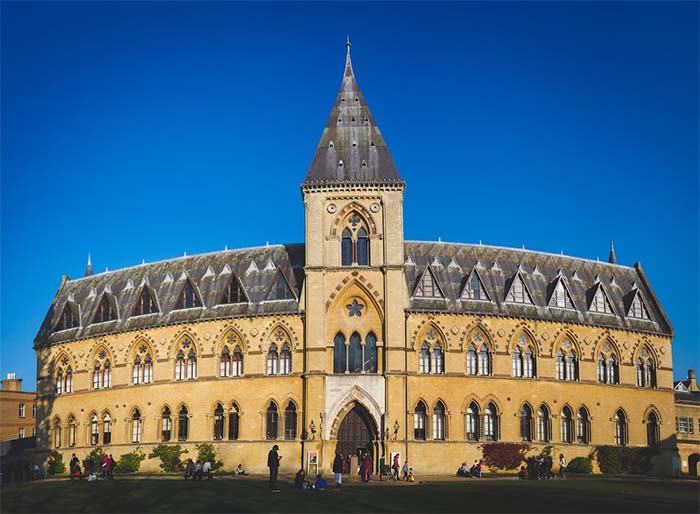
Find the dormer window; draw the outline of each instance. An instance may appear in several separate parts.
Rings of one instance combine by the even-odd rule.
[[[281,271],[278,271],[276,278],[274,283],[270,289],[266,298],[267,301],[278,300],[292,300],[296,299],[294,294],[288,284]]]
[[[74,312],[74,306],[71,302],[67,302],[65,305],[61,315],[61,317],[57,326],[57,330],[64,330],[77,327],[79,325],[77,316]]]
[[[137,315],[142,315],[153,314],[158,313],[158,307],[156,302],[153,296],[147,287],[144,287],[137,303],[135,311]]]
[[[193,308],[202,307],[202,305],[191,281],[188,279],[182,289],[178,297],[177,303],[175,307],[176,310]]]
[[[589,311],[593,312],[609,314],[614,314],[611,305],[605,292],[601,284],[599,283],[597,288],[594,293],[589,307]]]
[[[532,305],[534,303],[521,275],[518,272],[514,277],[510,288],[506,296],[505,301],[508,302]]]
[[[249,301],[239,281],[235,275],[232,275],[228,285],[224,291],[223,297],[219,303],[222,304],[231,304],[244,303]]]
[[[93,323],[100,323],[115,320],[117,319],[116,313],[114,307],[105,294],[102,298],[94,318]]]

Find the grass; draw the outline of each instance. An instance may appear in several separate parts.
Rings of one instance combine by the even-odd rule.
[[[371,482],[369,486],[358,483],[345,484],[341,491],[298,491],[291,488],[291,477],[280,480],[280,493],[273,494],[267,490],[267,483],[262,477],[222,478],[209,481],[193,482],[170,478],[118,478],[114,480],[97,482],[54,480],[4,485],[2,489],[0,511],[4,513],[21,512],[174,512],[434,512],[699,512],[698,483],[693,481],[651,480],[641,478],[601,479],[576,478],[564,481],[519,481],[511,479],[467,479],[404,484]]]

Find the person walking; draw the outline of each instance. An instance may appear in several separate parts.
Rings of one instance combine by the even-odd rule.
[[[561,479],[566,479],[564,472],[567,465],[567,462],[562,452],[559,456],[559,463],[560,469],[559,467],[558,477]]]
[[[113,457],[112,454],[109,454],[110,466],[108,472],[108,477],[109,479],[113,479],[113,473],[116,468],[117,464],[117,463]]]
[[[385,467],[386,467],[385,461],[385,457],[382,453],[382,456],[380,457],[379,466],[379,478],[381,482],[383,476],[386,471]]]
[[[399,477],[399,466],[400,468],[399,459],[399,455],[398,453],[394,455],[392,464],[392,468],[394,476],[394,480],[398,481]]]
[[[362,461],[361,468],[361,476],[364,483],[369,482],[370,472],[370,467],[371,467],[369,458],[368,453],[365,453]]]
[[[406,460],[402,468],[402,480],[404,481],[408,481],[409,473],[409,466],[407,460]]]
[[[332,469],[334,474],[334,478],[336,489],[340,489],[342,484],[343,455],[336,450],[336,455],[333,462]]]
[[[107,479],[111,464],[108,454],[104,454],[102,458],[100,463],[101,477],[103,480]]]
[[[273,493],[279,492],[279,489],[277,487],[277,478],[279,467],[279,462],[281,461],[282,457],[278,455],[278,451],[279,447],[275,444],[272,448],[268,454],[268,458],[267,465],[269,468],[269,487]]]

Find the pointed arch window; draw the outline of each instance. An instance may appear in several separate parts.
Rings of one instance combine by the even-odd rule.
[[[430,350],[427,342],[424,342],[421,347],[419,358],[419,366],[421,374],[429,374],[431,369],[430,362]]]
[[[647,445],[651,447],[657,446],[660,441],[660,429],[658,420],[658,416],[653,411],[648,414],[646,421],[647,435]]]
[[[593,312],[609,314],[614,314],[610,303],[604,290],[603,289],[602,285],[598,284],[597,288],[594,293],[591,302],[589,310]]]
[[[62,443],[62,429],[60,423],[60,419],[56,418],[53,422],[53,430],[54,448],[60,448]]]
[[[490,300],[488,296],[481,280],[476,271],[473,271],[467,280],[462,294],[460,299],[479,300],[483,300],[487,301]]]
[[[66,369],[65,378],[64,390],[67,394],[72,392],[72,370],[70,366]]]
[[[278,375],[279,356],[276,344],[271,344],[267,354],[267,375]]]
[[[93,372],[93,376],[92,385],[93,389],[99,389],[101,385],[102,381],[102,367],[100,362],[95,362]]]
[[[523,377],[523,360],[522,353],[519,347],[516,347],[513,352],[512,367],[513,377]]]
[[[426,405],[421,401],[419,401],[415,409],[414,414],[414,440],[426,440]]]
[[[334,337],[334,373],[345,373],[347,370],[347,356],[346,339],[344,335],[340,332]]]
[[[273,285],[270,289],[267,296],[266,301],[278,300],[292,300],[296,299],[292,291],[283,275],[281,271],[278,270],[277,276]]]
[[[140,356],[137,356],[134,361],[132,372],[132,381],[134,385],[141,384],[141,370],[142,362]]]
[[[189,432],[189,416],[188,409],[183,405],[180,410],[178,414],[178,441],[184,441],[188,440]]]
[[[132,416],[132,443],[140,443],[141,439],[142,427],[142,423],[141,414],[138,409],[134,409]]]
[[[558,380],[566,380],[566,374],[564,354],[561,349],[557,352],[556,359],[556,375]]]
[[[282,347],[280,354],[280,365],[279,367],[281,375],[288,375],[291,373],[292,365],[292,356],[289,345],[285,343]]]
[[[490,357],[489,352],[486,345],[482,345],[481,349],[479,351],[479,375],[484,376],[490,376]]]
[[[415,289],[413,296],[417,298],[431,298],[444,299],[445,297],[430,266],[427,266]]]
[[[100,323],[115,320],[117,319],[116,313],[114,308],[112,304],[105,293],[102,298],[95,315],[93,323]]]
[[[551,437],[550,422],[549,410],[545,405],[541,405],[538,410],[537,417],[537,437],[540,442],[546,442],[550,441]]]
[[[185,374],[185,358],[184,353],[181,349],[177,355],[176,359],[175,380],[184,380],[186,375]]]
[[[232,357],[232,376],[239,377],[243,375],[243,352],[238,344],[234,349]]]
[[[520,436],[523,441],[532,441],[533,427],[532,410],[528,404],[524,404],[520,412]]]
[[[187,379],[194,380],[197,376],[197,359],[194,350],[190,350],[188,354],[187,361]]]
[[[577,413],[577,441],[582,444],[589,444],[591,439],[590,436],[590,423],[588,414],[587,410],[582,406]]]
[[[637,359],[637,363],[636,367],[637,371],[637,386],[642,387],[656,387],[656,369],[652,360],[648,355],[648,350],[644,349],[641,356]]]
[[[618,378],[619,380],[618,371],[618,365],[616,357],[613,355],[609,355],[607,362],[607,384],[618,384]]]
[[[354,332],[350,337],[349,348],[348,367],[350,373],[362,373],[362,352],[361,339],[358,333]]]
[[[446,440],[446,410],[445,406],[442,401],[438,401],[434,408],[433,413],[433,440]]]
[[[556,376],[558,380],[562,380],[573,381],[578,379],[578,362],[575,354],[573,350],[565,350],[560,348],[556,355]],[[567,341],[563,341],[568,345],[571,344]]]
[[[197,294],[194,286],[190,279],[188,278],[180,291],[175,308],[177,310],[203,307]]]
[[[150,355],[146,354],[143,365],[143,383],[152,383],[153,379],[153,363],[152,359]]]
[[[644,302],[641,297],[641,295],[638,290],[637,291],[631,304],[628,315],[632,318],[647,320],[651,320],[649,314]]]
[[[63,394],[64,378],[64,374],[62,369],[59,369],[56,375],[56,394],[59,395]]]
[[[467,375],[476,375],[477,373],[478,366],[476,349],[473,344],[470,344],[467,351]]]
[[[597,366],[597,375],[599,383],[607,383],[607,375],[606,360],[604,355],[600,354],[598,357]]]
[[[170,409],[166,406],[163,410],[161,416],[161,441],[166,442],[170,441],[172,436],[172,420],[171,413]]]
[[[297,417],[296,406],[293,401],[290,401],[285,410],[285,425],[284,432],[286,440],[292,440],[296,439],[297,423]]]
[[[103,374],[102,378],[103,384],[103,388],[107,388],[111,387],[111,374],[112,374],[110,361],[108,359],[104,361],[103,368]]]
[[[552,293],[549,303],[549,307],[556,307],[568,309],[575,309],[575,306],[572,300],[568,290],[562,279],[559,279]]]
[[[237,440],[239,436],[239,419],[240,411],[238,405],[234,402],[231,406],[228,416],[228,440]]]
[[[479,407],[475,402],[471,402],[467,409],[465,420],[466,434],[466,439],[470,441],[479,441]]]
[[[341,266],[349,266],[355,264],[361,266],[368,266],[370,262],[369,232],[362,218],[354,211],[349,217],[347,221],[347,225],[343,230],[341,236]]]
[[[614,417],[614,431],[615,441],[616,445],[622,446],[626,446],[628,443],[627,418],[624,412],[620,408],[616,413]]]
[[[439,343],[435,343],[432,352],[432,374],[444,374],[444,356],[443,351]]]
[[[498,412],[494,404],[491,401],[486,408],[484,412],[484,439],[488,441],[494,441],[498,440]]]
[[[231,278],[225,290],[224,289],[224,294],[220,303],[223,304],[232,304],[245,303],[249,301],[237,277],[233,273]]]
[[[377,373],[377,339],[374,333],[370,332],[365,338],[364,357],[363,363],[364,371],[368,373]]]
[[[158,307],[153,295],[148,288],[144,285],[135,310],[137,315],[145,315],[158,313]]]
[[[91,435],[91,445],[99,445],[99,423],[97,415],[93,413],[91,417],[90,431]]]
[[[68,442],[70,447],[75,447],[76,445],[77,425],[74,417],[70,416],[68,420]]]
[[[104,413],[102,422],[103,426],[103,444],[107,445],[111,444],[111,434],[112,422],[111,417],[109,413]]]
[[[224,435],[224,410],[222,404],[218,403],[214,411],[214,440],[222,440]]]
[[[277,406],[274,402],[270,402],[266,412],[266,439],[271,440],[277,439],[278,435],[278,411]]]
[[[533,303],[532,299],[528,291],[520,274],[516,274],[504,301],[513,303],[528,304],[532,305]]]
[[[561,422],[560,426],[561,430],[561,441],[564,443],[572,443],[572,437],[573,429],[572,425],[573,421],[572,417],[572,413],[568,406],[565,406],[561,414]]]
[[[231,372],[231,356],[228,347],[224,347],[221,354],[220,359],[220,363],[219,367],[220,377],[226,377],[230,376]]]

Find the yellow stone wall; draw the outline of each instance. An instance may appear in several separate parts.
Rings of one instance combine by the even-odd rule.
[[[694,405],[683,403],[677,403],[675,407],[675,416],[691,418],[693,425],[692,434],[686,434],[676,433],[677,445],[679,452],[680,464],[682,473],[688,473],[693,471],[690,469],[691,463],[691,456],[696,462],[700,455],[700,403]],[[695,469],[696,476],[700,470],[700,463]]]

